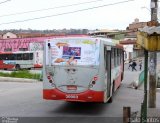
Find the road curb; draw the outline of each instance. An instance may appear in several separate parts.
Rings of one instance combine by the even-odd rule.
[[[0,77],[0,82],[18,82],[29,83],[40,82],[42,82],[37,80],[31,79],[19,78],[5,77]]]

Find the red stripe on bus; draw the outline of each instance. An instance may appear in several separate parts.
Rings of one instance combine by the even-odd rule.
[[[116,89],[120,86],[121,82],[121,74],[120,74],[115,81],[115,87]]]
[[[121,71],[118,77],[114,80],[115,82],[115,89],[117,89],[120,85],[122,81],[123,77],[123,65],[122,63],[120,67]]]
[[[40,64],[34,64],[34,68],[42,68],[42,65]]]
[[[0,64],[0,69],[11,69],[15,68],[15,65],[8,65],[2,64],[1,66]]]
[[[43,92],[43,98],[49,100],[63,100],[68,101],[83,102],[104,102],[104,92],[102,91],[98,91],[88,90],[84,92],[78,93],[66,93],[62,92],[57,89],[44,89]]]

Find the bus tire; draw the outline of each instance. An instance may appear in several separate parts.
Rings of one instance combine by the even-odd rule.
[[[112,103],[113,101],[113,97],[111,96],[108,101],[108,103]]]
[[[20,70],[20,65],[18,64],[16,64],[15,68],[17,69],[15,70]]]

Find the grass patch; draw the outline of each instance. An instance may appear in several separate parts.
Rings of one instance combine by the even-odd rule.
[[[14,71],[10,73],[6,73],[0,72],[0,76],[5,77],[9,77],[22,78],[34,79],[39,80],[41,79],[41,74],[34,73],[36,74],[31,73],[27,70],[23,70],[19,71]]]
[[[0,72],[0,76],[5,77],[9,77],[11,76],[7,73]]]

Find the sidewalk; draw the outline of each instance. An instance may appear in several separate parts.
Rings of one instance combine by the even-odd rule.
[[[160,107],[156,108],[147,108],[147,118],[160,118]],[[140,115],[141,112],[139,110],[138,112],[135,118],[137,117],[138,118],[139,118],[141,114]],[[160,121],[159,120],[159,122],[160,122]]]
[[[139,71],[137,66],[137,71],[131,71],[131,68],[129,71],[128,66],[128,64],[125,64],[125,71],[124,76],[127,76],[125,77],[124,78],[124,82],[127,86],[128,88],[135,89],[135,86],[137,86],[139,82],[138,83],[140,73],[144,70]],[[159,104],[160,96],[160,88],[157,88],[157,91],[156,108],[147,108],[147,119],[153,118],[157,118],[157,117],[159,118],[159,122],[155,122],[158,123],[160,122],[160,102]],[[131,118],[136,119],[137,117],[138,121],[139,121],[141,114],[141,109],[137,110],[135,110],[132,106],[131,109]],[[144,81],[137,89],[137,91],[140,90],[142,91],[143,94],[144,92],[143,93],[144,89]],[[149,86],[148,84],[148,89],[146,90],[149,90]],[[148,79],[148,83],[149,85],[149,81]],[[131,121],[133,122],[136,120]],[[141,105],[140,103],[139,105]],[[143,99],[142,100],[143,102]]]
[[[0,77],[0,82],[22,82],[26,83],[25,82],[29,83],[38,82],[42,82],[34,79],[32,79],[20,78],[6,77]]]
[[[148,115],[147,113],[148,117],[156,117],[160,118],[160,108],[148,108],[147,111]]]

